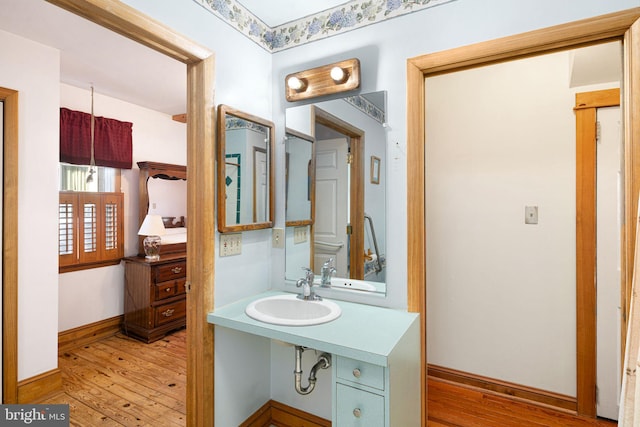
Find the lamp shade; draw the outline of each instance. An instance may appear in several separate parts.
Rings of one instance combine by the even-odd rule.
[[[138,232],[138,235],[149,236],[160,236],[165,234],[165,229],[164,224],[160,215],[146,215],[146,216]]]

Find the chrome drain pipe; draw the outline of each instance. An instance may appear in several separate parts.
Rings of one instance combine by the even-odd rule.
[[[295,382],[295,389],[299,394],[306,395],[311,393],[315,387],[316,381],[316,373],[318,369],[328,369],[331,365],[331,355],[327,353],[322,353],[315,364],[312,368],[308,380],[308,384],[306,387],[302,387],[302,353],[304,352],[305,348],[301,346],[295,346],[295,368],[294,372]]]

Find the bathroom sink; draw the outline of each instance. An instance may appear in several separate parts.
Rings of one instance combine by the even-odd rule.
[[[272,324],[290,326],[302,326],[315,325],[329,322],[338,318],[341,314],[341,310],[339,306],[332,301],[324,300],[320,300],[308,301],[297,298],[296,294],[279,295],[262,298],[252,302],[245,309],[245,313],[250,317],[256,320]]]

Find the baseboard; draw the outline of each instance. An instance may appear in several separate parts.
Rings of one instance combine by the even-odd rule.
[[[533,402],[558,409],[562,409],[575,412],[577,409],[577,403],[576,398],[552,392],[494,379],[451,369],[428,364],[428,376],[435,378],[443,379],[455,383],[478,388],[529,402]]]
[[[58,353],[61,354],[70,349],[79,347],[101,339],[114,335],[120,331],[123,320],[123,315],[119,315],[114,317],[89,324],[58,333]]]
[[[50,394],[61,390],[62,386],[62,380],[61,371],[57,368],[55,369],[18,382],[18,403],[32,403]]]
[[[282,427],[331,427],[331,421],[322,418],[314,415],[294,408],[276,401],[270,400],[244,422],[239,427],[267,427],[271,426]]]

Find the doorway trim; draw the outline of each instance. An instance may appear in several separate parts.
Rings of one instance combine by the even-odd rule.
[[[187,295],[187,385],[186,405],[187,411],[187,426],[214,426],[214,337],[213,326],[207,323],[206,316],[214,308],[214,231],[215,227],[214,158],[215,149],[214,68],[215,58],[213,52],[127,5],[109,0],[47,0],[48,2],[142,44],[187,65],[187,163],[188,167],[187,194],[187,211],[190,218],[190,226],[187,231],[187,254],[196,254],[200,256],[187,257],[187,282],[190,289]],[[17,325],[13,323],[9,332],[17,338]],[[17,293],[17,280],[13,291]],[[17,371],[17,364],[11,368]]]
[[[351,228],[350,241],[350,278],[364,280],[364,264],[363,260],[364,248],[364,140],[365,134],[362,130],[316,106],[312,106],[312,120],[311,127],[314,132],[315,139],[315,124],[320,124],[338,132],[350,138],[350,146],[351,162],[350,166],[351,182],[349,195],[351,202],[350,224]],[[314,233],[312,230],[312,241]]]
[[[596,278],[597,266],[596,254],[597,248],[596,236],[597,224],[596,212],[597,208],[596,189],[597,149],[596,120],[597,108],[620,105],[620,89],[610,89],[600,91],[577,93],[575,106],[576,126],[576,278],[577,366],[578,412],[591,417],[597,417],[596,393],[597,375],[597,318],[596,314],[597,298]]]
[[[625,108],[624,126],[625,138],[625,202],[622,262],[623,274],[623,330],[626,330],[626,316],[628,312],[635,240],[635,215],[640,187],[640,148],[633,148],[640,143],[640,85],[630,84],[640,77],[640,26],[640,7],[512,36],[407,59],[407,269],[407,285],[408,311],[420,313],[422,416],[422,425],[426,427],[428,418],[427,395],[426,326],[426,308],[427,286],[426,278],[425,177],[425,78],[438,74],[520,58],[614,40],[624,40],[624,89],[623,97]],[[577,399],[579,415],[584,408],[584,398],[579,391]]]
[[[3,201],[2,260],[3,264],[2,279],[3,283],[2,306],[2,376],[3,382],[2,403],[17,403],[18,397],[17,367],[18,361],[18,339],[17,332],[18,310],[18,176],[18,150],[19,144],[18,135],[19,123],[18,119],[19,95],[17,91],[0,87],[0,101],[4,102],[3,149]]]

